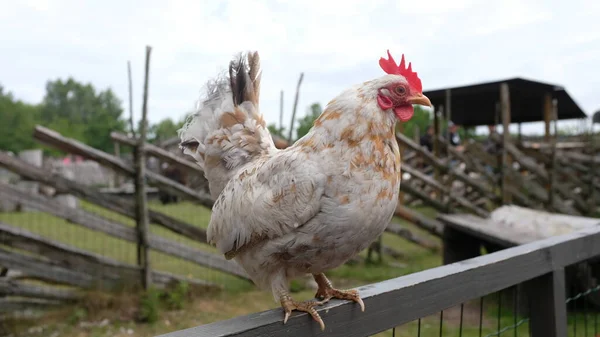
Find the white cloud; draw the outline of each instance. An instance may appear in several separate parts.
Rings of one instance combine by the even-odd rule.
[[[426,89],[518,76],[564,85],[588,114],[600,108],[598,76],[591,76],[599,61],[600,5],[584,0],[566,2],[541,0],[488,2],[470,0],[434,1],[349,0],[338,2],[320,0],[300,1],[269,0],[259,1],[116,1],[33,0],[21,1],[0,0],[0,44],[4,47],[0,57],[1,84],[21,98],[33,102],[42,100],[46,80],[72,76],[81,81],[91,82],[98,88],[112,87],[123,100],[127,100],[126,61],[133,62],[135,115],[140,111],[145,44],[153,45],[150,81],[150,117],[153,122],[166,117],[177,117],[192,108],[205,81],[226,67],[232,55],[239,51],[252,49],[260,52],[264,70],[261,108],[270,122],[278,121],[280,89],[285,91],[286,122],[290,117],[297,77],[301,71],[305,73],[299,104],[300,114],[314,101],[324,104],[347,86],[381,75],[377,62],[388,47],[397,59],[403,52],[421,77]]]

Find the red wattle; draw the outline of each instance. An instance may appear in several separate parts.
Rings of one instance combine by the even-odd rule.
[[[409,121],[412,117],[414,113],[414,109],[412,105],[406,105],[402,106],[399,106],[394,108],[394,112],[397,117],[400,121],[405,122]]]

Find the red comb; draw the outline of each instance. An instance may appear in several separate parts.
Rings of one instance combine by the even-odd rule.
[[[388,59],[380,58],[379,63],[382,69],[388,74],[394,74],[401,75],[406,78],[406,79],[411,86],[415,88],[418,92],[422,92],[422,86],[421,81],[416,72],[412,72],[411,63],[408,64],[408,68],[405,67],[405,61],[404,54],[402,54],[402,58],[399,66],[398,66],[388,50],[387,52],[388,56]]]

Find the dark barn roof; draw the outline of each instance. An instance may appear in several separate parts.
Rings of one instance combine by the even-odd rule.
[[[587,118],[585,113],[562,87],[550,84],[518,78],[504,80],[457,87],[445,88],[423,92],[431,101],[434,106],[445,105],[445,89],[451,89],[451,120],[456,124],[464,126],[475,126],[495,124],[496,103],[500,101],[500,86],[503,82],[508,84],[510,93],[511,123],[518,123],[543,121],[544,95],[548,92],[552,92],[552,97],[557,99],[558,105],[558,120],[566,119]]]
[[[598,111],[594,113],[592,121],[594,122],[592,123],[599,123],[600,125],[600,110],[598,110]]]

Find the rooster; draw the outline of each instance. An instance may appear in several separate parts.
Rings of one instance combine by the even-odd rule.
[[[192,156],[204,171],[214,203],[206,238],[228,259],[234,259],[248,274],[259,288],[271,291],[284,309],[284,325],[294,310],[306,312],[324,329],[325,325],[315,307],[334,299],[355,301],[364,312],[364,304],[356,289],[340,290],[334,288],[324,273],[341,265],[369,246],[387,227],[397,206],[400,183],[401,158],[395,135],[395,123],[409,121],[414,112],[413,104],[431,106],[429,99],[423,95],[421,81],[409,63],[407,68],[403,54],[398,66],[388,51],[388,59],[381,58],[378,63],[387,74],[347,89],[330,101],[309,132],[291,146],[284,149],[277,149],[259,110],[261,72],[259,54],[255,52],[237,56],[229,63],[229,74],[208,82],[206,95],[196,112],[178,132],[184,154]],[[318,286],[315,300],[300,302],[291,298],[289,291],[289,280],[311,273]]]

